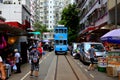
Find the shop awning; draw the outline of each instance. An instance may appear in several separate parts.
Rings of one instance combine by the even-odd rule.
[[[0,22],[0,32],[13,33],[11,34],[21,35],[26,33],[27,32],[23,29],[24,27],[24,26],[18,22]]]
[[[39,32],[28,32],[28,34],[32,34],[39,35],[41,33]]]
[[[97,29],[97,27],[91,26],[89,27],[88,27],[81,32],[81,34],[89,33]]]
[[[21,29],[25,29],[23,28],[26,27],[18,22],[4,22],[10,26]]]

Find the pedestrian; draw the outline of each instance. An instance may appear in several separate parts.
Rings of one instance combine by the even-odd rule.
[[[5,64],[6,63],[9,64],[11,67],[12,72],[13,71],[14,61],[14,57],[12,52],[11,52],[7,55],[6,60]]]
[[[0,68],[1,78],[2,80],[6,80],[6,77],[5,66],[3,62],[1,55],[0,58]]]
[[[40,60],[42,58],[43,50],[42,46],[40,45],[38,45],[37,48],[38,52],[39,50],[40,56]]]
[[[94,70],[94,60],[96,56],[95,49],[94,50],[94,45],[91,45],[91,47],[88,51],[88,53],[90,57],[90,64],[88,68],[88,72],[90,70]]]
[[[21,56],[19,52],[18,53],[18,49],[14,49],[15,55],[14,54],[15,60],[15,64],[17,68],[16,74],[17,73],[21,73]]]
[[[38,50],[37,51],[37,46],[34,45],[32,48],[32,49],[29,54],[29,58],[31,62],[30,61],[31,65],[31,69],[30,76],[33,76],[33,71],[35,71],[35,75],[37,78],[39,71],[39,64],[40,54]]]

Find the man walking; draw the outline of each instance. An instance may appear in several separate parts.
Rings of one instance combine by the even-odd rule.
[[[33,76],[33,71],[35,71],[35,75],[37,78],[39,71],[39,64],[40,54],[38,50],[37,51],[37,46],[33,46],[32,49],[29,54],[29,58],[31,62],[31,71],[30,76]]]
[[[90,58],[91,63],[90,64],[88,68],[88,70],[94,70],[94,59],[96,55],[94,47],[94,45],[91,45],[91,47],[88,51]]]

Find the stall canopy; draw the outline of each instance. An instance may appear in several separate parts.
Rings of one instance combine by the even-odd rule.
[[[15,34],[20,35],[21,34],[25,34],[26,32],[24,29],[25,26],[21,24],[18,22],[0,22],[0,31],[3,32]]]
[[[112,30],[107,33],[100,38],[102,41],[106,41],[112,43],[120,44],[120,29],[115,29],[113,30]]]
[[[41,42],[50,42],[50,40],[44,40]]]

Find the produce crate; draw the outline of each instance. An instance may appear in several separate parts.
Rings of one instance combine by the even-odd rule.
[[[120,72],[118,72],[118,77],[119,79],[117,80],[120,80]]]
[[[113,77],[118,76],[116,69],[116,67],[112,67],[110,66],[106,68],[107,74],[109,76]]]

